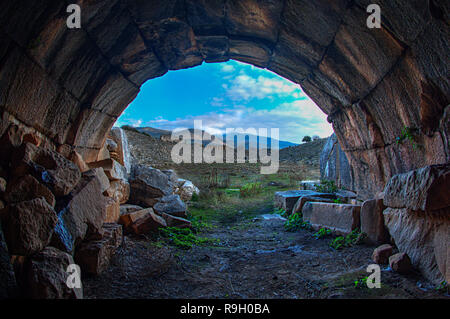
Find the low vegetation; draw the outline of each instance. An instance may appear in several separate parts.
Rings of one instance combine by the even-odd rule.
[[[212,245],[217,244],[220,240],[205,237],[201,237],[197,235],[189,228],[184,228],[182,229],[174,227],[168,227],[160,229],[160,234],[162,238],[166,239],[168,243],[179,248],[184,249],[191,249],[195,245]]]
[[[350,247],[356,244],[358,244],[362,242],[366,234],[362,233],[361,233],[359,229],[355,229],[348,235],[344,237],[345,236],[339,236],[335,238],[330,242],[329,246],[337,251],[346,247]]]
[[[318,192],[327,193],[335,193],[338,191],[338,187],[336,186],[334,181],[326,180],[322,180],[320,184],[315,184],[316,189]]]
[[[417,135],[418,131],[416,128],[406,127],[404,127],[401,132],[401,135],[396,138],[396,143],[399,144],[404,144],[405,141],[407,141],[412,145],[413,149],[415,149],[419,146],[418,145],[416,142],[416,138],[415,136]]]
[[[324,228],[322,228],[312,235],[317,239],[322,239],[326,237],[328,237],[332,235],[332,231],[330,229]]]
[[[354,281],[354,287],[358,289],[367,288],[367,284],[368,276],[366,276],[362,278]]]
[[[253,182],[255,183],[250,183],[246,184],[240,188],[240,197],[243,198],[251,197],[260,193],[264,190],[263,189],[261,182]]]
[[[303,216],[301,212],[298,212],[289,216],[288,216],[284,226],[286,231],[290,232],[294,232],[299,230],[302,229],[310,230],[312,228],[309,222],[305,222],[303,219]]]

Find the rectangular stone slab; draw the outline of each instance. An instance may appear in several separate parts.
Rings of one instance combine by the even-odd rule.
[[[302,211],[303,215],[303,220],[311,223],[311,224],[314,229],[327,228],[339,235],[347,235],[360,226],[360,206],[358,206],[347,204],[321,203],[317,202],[307,202],[303,207]]]
[[[367,242],[374,244],[381,244],[389,242],[389,234],[384,224],[384,219],[383,212],[386,207],[385,207],[383,203],[383,199],[372,199],[364,202],[361,208],[360,216],[361,224],[361,231],[367,235]]]
[[[332,194],[328,194],[320,193],[315,191],[307,190],[289,190],[291,191],[275,192],[274,206],[278,208],[284,209],[286,211],[291,212],[299,198],[305,196],[314,196],[328,198],[337,198]]]

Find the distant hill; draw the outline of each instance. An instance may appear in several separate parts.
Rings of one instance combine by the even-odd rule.
[[[162,135],[170,135],[168,131],[151,128],[144,128],[122,127],[126,130],[133,156],[140,163],[151,165],[166,163],[172,163],[170,155],[173,147],[176,143],[166,140],[160,140]],[[319,168],[319,163],[320,155],[327,140],[326,138],[302,144],[284,147],[282,146],[294,143],[284,144],[280,142],[281,149],[279,154],[281,162],[297,163],[303,163],[314,167]]]
[[[164,130],[156,128],[150,127],[135,127],[136,130],[147,134],[157,139],[161,139],[161,137],[165,137],[167,140],[170,139],[172,132],[168,130]],[[279,149],[283,149],[288,147],[299,145],[294,143],[286,141],[279,140],[278,145]],[[249,143],[250,137],[247,135],[245,135],[245,148],[248,149],[249,147]],[[276,141],[271,138],[267,138],[267,144],[269,148]],[[244,138],[244,134],[237,134],[234,140],[235,146],[237,143],[237,139],[240,138],[240,139]],[[226,142],[226,133],[221,136],[223,142]],[[260,136],[256,136],[257,143],[257,147],[259,147]],[[206,135],[207,139],[210,136],[206,131],[201,131]],[[203,141],[203,145],[209,144],[209,141]],[[193,134],[194,129],[188,129]]]
[[[149,127],[137,127],[136,129],[141,132],[147,133],[149,135],[155,138],[159,138],[158,139],[162,136],[169,136],[171,135],[171,131],[165,130]]]
[[[320,155],[328,138],[324,138],[318,140],[305,143],[295,146],[284,148],[280,150],[280,161],[293,162],[297,162],[301,161],[307,164],[312,166],[319,167],[320,163]]]
[[[235,146],[237,143],[237,139],[241,137],[241,139],[245,137],[245,146],[247,150],[249,148],[250,140],[250,136],[248,135],[241,134],[237,134],[234,139]],[[278,148],[281,149],[288,147],[296,146],[299,144],[291,143],[292,142],[278,140]],[[266,142],[269,149],[271,147],[274,142],[275,144],[277,140],[273,139],[269,137]],[[260,136],[256,136],[257,149],[258,147],[259,149]],[[226,134],[223,134],[223,140],[226,140]]]

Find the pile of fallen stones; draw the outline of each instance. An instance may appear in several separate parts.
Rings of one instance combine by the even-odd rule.
[[[309,222],[314,229],[326,228],[331,230],[338,235],[349,235],[353,230],[358,229],[365,234],[365,243],[372,245],[382,245],[374,250],[373,259],[377,264],[389,264],[391,269],[400,273],[404,274],[416,269],[431,282],[438,285],[444,282],[450,282],[450,256],[449,252],[450,226],[450,164],[429,166],[406,173],[393,176],[387,184],[383,192],[377,195],[374,199],[370,199],[363,202],[357,199],[357,194],[343,190],[330,194],[318,192],[311,187],[311,182],[302,183],[303,190],[295,190],[275,193],[275,206],[284,210],[290,214],[301,213],[304,221]]]
[[[11,125],[0,140],[0,298],[15,297],[44,298],[83,298],[82,288],[73,289],[67,285],[69,265],[79,265],[82,274],[98,275],[108,267],[110,260],[122,242],[124,234],[144,234],[162,227],[190,227],[190,222],[186,218],[187,207],[183,200],[188,201],[198,190],[192,183],[178,178],[173,170],[163,172],[147,166],[131,165],[126,137],[118,128],[112,129],[96,159],[86,163],[74,149],[52,149],[44,146],[38,136],[26,135],[18,125]]]

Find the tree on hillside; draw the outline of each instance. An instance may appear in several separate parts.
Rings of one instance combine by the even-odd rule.
[[[303,142],[304,142],[308,143],[312,141],[311,137],[309,136],[305,136],[302,141]]]
[[[314,141],[320,140],[320,137],[318,135],[314,135],[312,138],[313,142]]]

